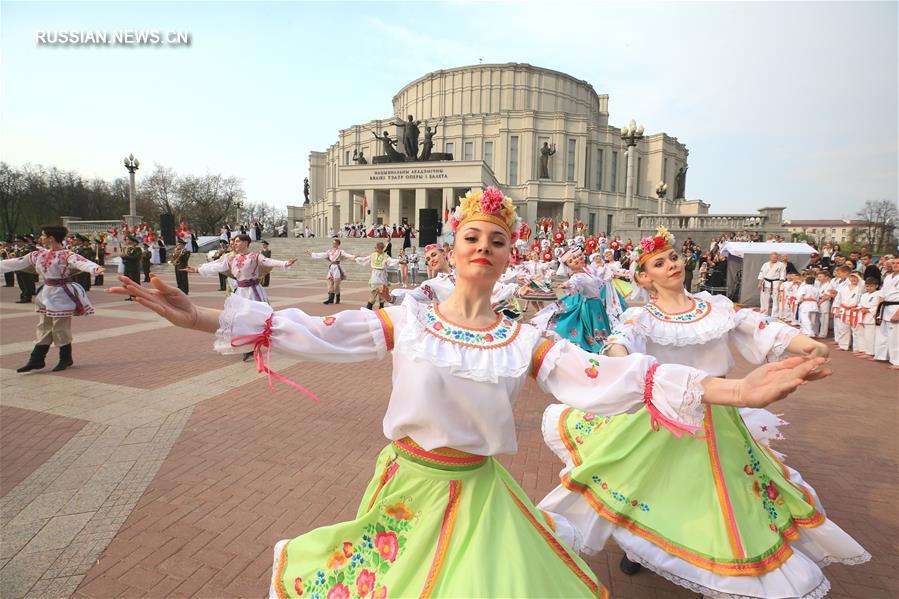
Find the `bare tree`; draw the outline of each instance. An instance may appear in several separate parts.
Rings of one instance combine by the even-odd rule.
[[[855,227],[858,234],[864,234],[866,243],[870,246],[873,252],[878,253],[895,249],[896,241],[896,229],[899,224],[899,214],[895,202],[888,200],[879,200],[875,201],[869,200],[857,214],[858,218],[862,221]]]
[[[165,213],[172,214],[176,222],[180,221],[181,198],[178,193],[179,177],[173,169],[155,163],[153,172],[142,180],[138,192],[140,201],[143,205],[142,213],[149,215],[152,212],[154,222],[159,214]]]
[[[206,175],[201,177],[189,175],[182,177],[179,185],[178,192],[183,201],[182,208],[183,218],[191,223],[195,229],[213,234],[224,224],[232,221],[236,215],[236,202],[246,197],[241,181],[235,177],[225,177],[221,175]]]
[[[0,223],[2,223],[2,230],[9,234],[17,231],[18,223],[21,216],[21,210],[25,195],[25,182],[23,173],[13,169],[3,162],[0,166]]]

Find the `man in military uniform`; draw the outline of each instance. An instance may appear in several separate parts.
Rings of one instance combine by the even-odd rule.
[[[149,283],[150,281],[151,262],[152,254],[147,243],[143,243],[141,246],[142,250],[141,261],[141,269],[143,276],[143,282]]]
[[[14,249],[10,243],[6,241],[0,241],[0,260],[15,257],[15,253]],[[15,274],[13,271],[4,273],[5,287],[14,287],[15,283]]]
[[[173,265],[175,272],[176,284],[179,289],[187,295],[189,292],[189,281],[188,274],[185,270],[188,266],[191,252],[186,249],[185,242],[181,237],[176,237],[176,246],[170,258],[169,263]]]
[[[122,251],[121,259],[123,260],[124,270],[124,275],[136,283],[140,285],[140,265],[142,257],[142,249],[137,245],[138,239],[129,233],[125,238],[125,245]],[[133,297],[129,296],[125,301],[133,301]]]
[[[105,264],[105,254],[106,248],[104,240],[101,236],[96,236],[93,241],[92,252],[93,256],[92,261],[99,265],[104,266]],[[102,273],[94,276],[93,284],[96,286],[104,286],[104,277]]]
[[[227,242],[224,240],[220,240],[219,248],[208,258],[208,261],[214,261],[218,260],[223,256],[229,253],[230,249]],[[219,291],[227,291],[226,285],[228,277],[224,274],[218,273],[219,285]]]
[[[262,249],[259,254],[271,259],[272,253],[269,247],[269,242],[263,239],[262,241],[261,239]],[[263,276],[260,283],[262,287],[268,287],[270,282],[270,271]]]
[[[73,252],[85,258],[90,261],[94,261],[94,252],[90,246],[89,239],[82,235],[77,233],[74,235],[76,242],[76,247],[71,248]],[[79,272],[72,275],[73,280],[80,285],[85,291],[89,291],[91,287],[91,273],[87,272]]]
[[[35,292],[37,277],[36,273],[22,270],[15,273],[15,278],[20,290],[20,299],[15,303],[31,303],[33,297]],[[27,255],[36,249],[32,239],[28,236],[20,236],[15,238],[15,252],[13,257],[22,257]]]

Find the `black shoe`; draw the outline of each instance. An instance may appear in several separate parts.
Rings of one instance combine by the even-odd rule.
[[[130,296],[123,301],[135,301],[132,299],[134,298]]]
[[[335,294],[332,293],[328,293],[328,298],[322,303],[325,304],[330,304],[334,303],[334,298]]]
[[[249,361],[253,355],[253,352],[247,352],[249,353],[244,353],[242,360],[244,362]]]
[[[14,303],[22,304],[27,303],[31,303],[31,300],[29,299],[21,299],[17,301]]]
[[[381,302],[379,304],[379,309],[383,309],[384,308],[384,304],[385,303]]]
[[[59,363],[51,371],[62,371],[74,364],[72,357],[72,345],[70,344],[59,347]]]
[[[642,565],[636,562],[630,561],[625,554],[622,558],[619,565],[621,570],[625,575],[632,576],[637,574],[642,569]]]
[[[49,345],[35,345],[28,361],[24,366],[17,369],[17,372],[22,373],[44,368],[45,366],[45,359],[50,347]]]
[[[336,304],[340,304],[340,294],[336,294],[334,303]]]
[[[373,303],[369,303],[371,302],[367,303],[366,308],[370,310],[373,308]]]

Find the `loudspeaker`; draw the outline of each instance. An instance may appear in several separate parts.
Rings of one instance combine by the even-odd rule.
[[[418,238],[418,246],[423,247],[437,242],[438,212],[436,209],[419,209],[419,216],[418,221],[419,225]]]
[[[175,241],[175,235],[174,216],[169,213],[162,213],[160,216],[160,228],[163,241],[167,245],[174,245]]]

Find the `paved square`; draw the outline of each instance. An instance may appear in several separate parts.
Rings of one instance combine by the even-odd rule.
[[[277,381],[272,392],[251,363],[212,353],[210,337],[172,327],[135,305],[97,289],[90,294],[99,315],[75,320],[74,368],[50,375],[57,351],[51,350],[46,371],[21,375],[13,371],[27,359],[35,320],[32,306],[15,305],[16,291],[0,287],[0,595],[4,597],[260,597],[267,592],[273,543],[316,527],[352,517],[384,440],[380,425],[391,385],[389,362],[337,365],[307,364],[280,355],[272,360],[275,370],[313,390],[322,400],[317,404]],[[817,490],[830,516],[870,551],[874,560],[859,567],[828,566],[833,597],[895,597],[899,592],[897,398],[899,374],[839,352],[832,361],[836,374],[824,384],[809,385],[776,408],[790,423],[778,448]],[[549,398],[529,380],[516,407],[520,451],[501,460],[533,499],[538,500],[556,484],[560,463],[543,444],[538,423]],[[324,286],[318,281],[274,277],[269,293],[276,308],[297,307],[317,315],[361,307],[366,300],[365,283],[346,282],[341,306],[322,306]],[[646,571],[628,579],[617,570],[620,552],[612,547],[589,563],[616,597],[690,597],[694,595]],[[215,280],[191,277],[191,296],[205,305],[219,306],[224,298]]]

